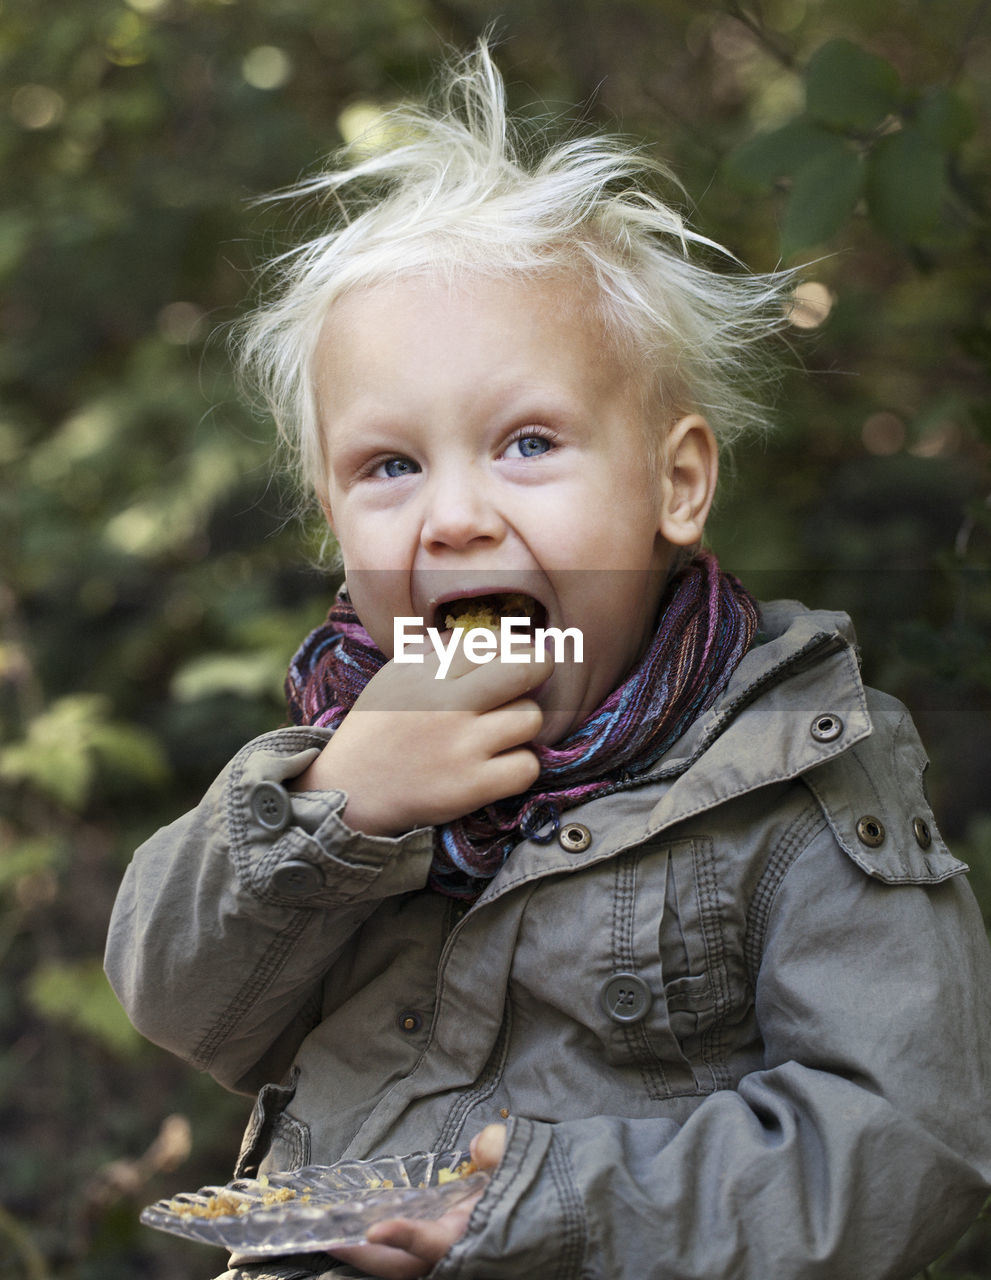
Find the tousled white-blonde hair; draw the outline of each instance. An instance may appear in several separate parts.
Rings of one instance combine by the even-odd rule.
[[[236,350],[241,368],[263,397],[307,489],[322,490],[323,458],[312,363],[324,323],[334,302],[350,289],[416,273],[535,277],[563,271],[594,287],[607,331],[658,406],[658,434],[681,414],[696,411],[705,415],[722,445],[767,426],[764,387],[772,371],[763,340],[784,326],[795,280],[793,272],[749,273],[721,246],[692,230],[656,190],[674,182],[666,168],[626,142],[603,136],[571,136],[557,142],[507,116],[503,82],[483,39],[473,53],[445,68],[437,106],[397,108],[383,122],[394,144],[370,152],[346,147],[335,167],[281,195],[315,200],[328,209],[329,229],[268,263],[274,282],[272,294],[237,331]],[[730,270],[715,270],[707,261],[717,259]]]

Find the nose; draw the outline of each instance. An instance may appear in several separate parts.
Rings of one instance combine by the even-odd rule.
[[[500,542],[505,532],[505,525],[495,502],[491,478],[469,466],[447,468],[440,474],[435,473],[425,492],[426,505],[421,526],[420,542],[425,549],[434,552],[447,549],[462,550],[476,544]]]

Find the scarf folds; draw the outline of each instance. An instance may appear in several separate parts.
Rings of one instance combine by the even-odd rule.
[[[758,605],[735,578],[721,571],[713,554],[704,551],[671,578],[661,602],[657,628],[648,648],[628,676],[579,727],[556,745],[534,747],[542,768],[538,780],[527,793],[502,799],[436,829],[430,884],[435,890],[457,898],[475,899],[503,864],[514,846],[525,837],[547,843],[558,830],[561,812],[634,781],[652,767],[722,692],[757,631]],[[323,624],[309,635],[291,662],[285,686],[292,723],[338,728],[368,681],[387,660],[364,630],[343,588]]]

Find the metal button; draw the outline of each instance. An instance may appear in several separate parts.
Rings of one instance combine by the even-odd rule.
[[[817,716],[813,721],[810,728],[811,736],[818,742],[828,743],[833,741],[841,735],[844,727],[842,719],[834,713],[824,713]]]
[[[421,1028],[423,1020],[421,1015],[417,1011],[405,1010],[398,1016],[397,1021],[400,1030],[406,1034],[413,1034]]]
[[[271,886],[280,893],[293,897],[303,897],[322,888],[324,881],[320,869],[312,863],[299,860],[290,860],[283,863],[273,871],[271,878]]]
[[[636,973],[622,972],[609,979],[602,988],[602,1000],[605,1011],[612,1020],[623,1025],[639,1022],[646,1015],[653,1001],[653,996],[647,983]]]
[[[872,815],[864,815],[858,820],[856,828],[858,838],[865,845],[872,848],[879,847],[885,839],[885,828],[881,820]]]
[[[287,792],[281,785],[270,781],[257,783],[250,792],[249,801],[250,808],[254,821],[267,832],[277,833],[288,827],[291,817],[291,803]]]
[[[591,842],[591,834],[588,828],[582,824],[575,822],[564,824],[559,832],[558,839],[562,848],[573,853],[581,852],[588,848]]]
[[[931,831],[926,821],[921,817],[914,817],[912,825],[913,829],[913,833],[918,844],[923,850],[927,849],[931,846],[932,840]]]

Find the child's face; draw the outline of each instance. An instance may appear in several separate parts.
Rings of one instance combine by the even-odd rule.
[[[553,743],[579,724],[626,675],[650,637],[673,548],[662,532],[673,494],[652,468],[643,396],[574,283],[563,279],[534,282],[474,278],[454,288],[438,278],[411,277],[355,291],[334,306],[322,336],[316,373],[328,479],[324,503],[342,552],[351,599],[366,630],[386,656],[393,653],[394,617],[422,617],[427,625],[444,626],[445,601],[492,592],[522,591],[539,601],[541,624],[582,629],[584,662],[561,662],[536,696],[546,714],[540,742]],[[692,541],[678,526],[675,541]]]

